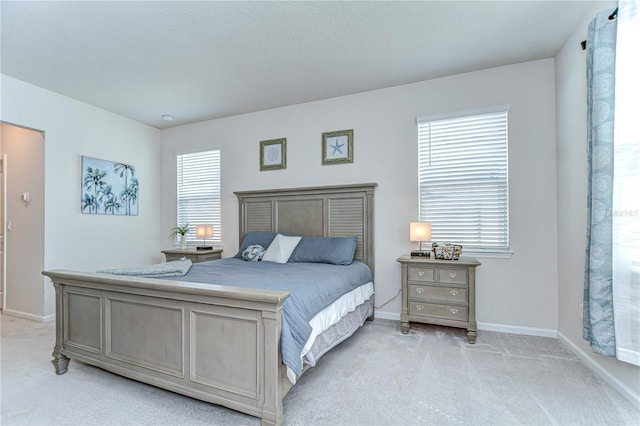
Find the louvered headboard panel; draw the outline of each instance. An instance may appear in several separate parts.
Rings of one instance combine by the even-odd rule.
[[[274,190],[241,191],[235,192],[239,202],[239,243],[243,238],[245,233],[251,231],[267,231],[280,232],[306,236],[357,236],[357,246],[354,258],[367,264],[374,272],[374,191],[376,183],[318,187],[278,189]]]

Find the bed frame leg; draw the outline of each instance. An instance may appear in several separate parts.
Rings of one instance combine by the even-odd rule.
[[[68,366],[70,359],[61,353],[60,354],[59,347],[55,346],[52,355],[55,358],[51,361],[54,366],[56,374],[59,375],[65,374],[68,370]]]
[[[261,418],[261,426],[278,426],[282,425],[283,417],[281,414],[280,417],[274,422],[271,421],[264,418]]]

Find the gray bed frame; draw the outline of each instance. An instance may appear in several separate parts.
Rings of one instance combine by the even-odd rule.
[[[66,373],[71,358],[126,377],[261,418],[262,425],[281,424],[283,419],[283,398],[291,387],[281,356],[280,341],[283,302],[290,294],[285,291],[241,288],[63,270],[49,270],[42,273],[51,279],[56,291],[56,339],[52,362],[58,375]],[[240,213],[239,242],[247,231],[273,231],[312,236],[358,236],[355,258],[364,262],[374,271],[374,232],[373,209],[375,183],[365,184],[236,192]]]

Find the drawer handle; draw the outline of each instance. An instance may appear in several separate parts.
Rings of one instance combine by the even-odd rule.
[[[450,309],[450,313],[454,315],[456,315],[458,313],[458,309],[452,309],[454,308]]]
[[[419,271],[417,274],[418,276],[423,277],[425,275],[424,271]]]
[[[449,273],[449,277],[452,279],[456,278],[456,273]]]
[[[423,291],[423,288],[417,288],[416,291],[416,293],[420,293],[419,294],[423,293],[424,289]]]
[[[456,296],[458,295],[458,291],[454,290],[451,290],[450,293],[452,296]]]
[[[424,309],[423,305],[418,305],[417,304],[416,309],[420,311]]]

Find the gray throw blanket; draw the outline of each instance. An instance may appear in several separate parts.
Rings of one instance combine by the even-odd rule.
[[[192,261],[185,258],[179,260],[144,266],[138,266],[129,268],[115,269],[103,269],[95,271],[98,273],[102,273],[118,275],[133,276],[152,278],[183,276],[189,271],[192,265]]]

